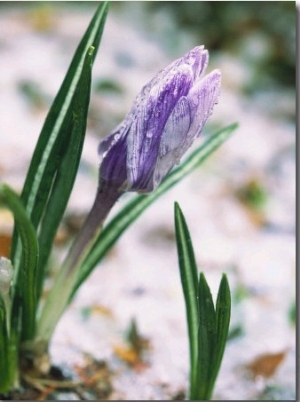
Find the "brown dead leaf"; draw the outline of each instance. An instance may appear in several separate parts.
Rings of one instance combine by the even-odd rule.
[[[138,354],[137,351],[130,347],[126,347],[118,345],[114,347],[114,352],[117,357],[129,365],[133,366],[140,362],[140,358]]]
[[[247,180],[240,188],[234,189],[234,193],[237,198],[240,202],[248,216],[249,220],[256,226],[263,227],[266,223],[265,210],[265,206],[267,202],[268,196],[267,189],[266,191],[264,181],[261,177],[254,175]]]
[[[133,319],[130,323],[129,329],[128,329],[126,337],[128,343],[131,348],[136,351],[137,354],[141,357],[142,354],[144,350],[148,350],[150,347],[150,343],[149,339],[141,335],[135,319]]]
[[[0,256],[9,257],[9,253],[11,244],[11,239],[13,227],[14,222],[13,217],[9,210],[4,209],[0,209]]]
[[[11,235],[9,234],[4,233],[0,233],[0,256],[2,256],[8,258],[9,258],[10,249],[11,243]]]
[[[91,313],[105,316],[109,317],[113,317],[113,311],[109,308],[105,306],[98,304],[96,304],[91,306]]]
[[[109,308],[105,306],[99,304],[95,304],[93,305],[84,307],[81,312],[84,319],[86,319],[90,318],[91,315],[100,315],[105,317],[112,318],[114,317],[113,311]]]
[[[246,365],[246,367],[251,373],[255,377],[261,376],[267,378],[272,377],[277,369],[284,359],[287,352],[287,350],[277,353],[267,353],[256,357],[253,361]]]
[[[127,332],[126,337],[127,345],[118,345],[114,347],[114,352],[117,357],[128,365],[137,370],[141,370],[147,367],[148,365],[144,360],[144,352],[150,349],[151,345],[149,340],[141,335],[139,331],[135,320],[133,319],[130,323],[129,329]]]
[[[115,355],[122,361],[136,371],[139,372],[145,369],[149,366],[149,364],[143,360],[141,354],[139,353],[133,348],[129,346],[129,347],[117,345],[113,348],[114,352]]]
[[[255,226],[262,227],[266,225],[266,219],[264,215],[261,211],[257,211],[246,206],[244,206],[245,211],[248,216],[249,219]]]
[[[106,400],[113,390],[112,385],[112,378],[113,374],[109,368],[106,362],[102,360],[98,360],[94,359],[91,355],[85,353],[86,364],[83,366],[75,365],[74,369],[79,377],[81,382],[85,389],[92,390],[96,396],[100,399],[104,399]],[[77,389],[77,394],[80,391]]]

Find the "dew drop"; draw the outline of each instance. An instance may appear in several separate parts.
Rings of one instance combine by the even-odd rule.
[[[146,137],[150,139],[151,138],[153,137],[153,133],[150,131],[149,130],[146,134]]]

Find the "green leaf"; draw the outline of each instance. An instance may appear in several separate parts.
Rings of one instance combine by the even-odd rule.
[[[8,392],[13,388],[17,386],[18,372],[18,357],[19,351],[18,347],[19,339],[19,325],[13,326],[9,332],[6,323],[8,318],[7,316],[7,312],[5,309],[5,304],[0,294],[0,374],[0,393],[4,393]],[[17,318],[14,316],[13,321]]]
[[[191,397],[191,399],[202,400],[210,399],[211,391],[209,387],[211,376],[212,359],[216,342],[216,314],[210,289],[206,281],[204,274],[201,271],[199,279],[198,299],[199,301],[199,318],[198,341],[198,354],[197,377],[197,384]]]
[[[237,127],[237,123],[234,123],[211,136],[206,142],[199,147],[181,164],[176,168],[167,176],[156,190],[147,195],[138,195],[125,206],[109,223],[101,232],[90,251],[82,263],[80,274],[75,284],[72,297],[78,288],[92,271],[106,253],[118,239],[125,230],[129,227],[131,223],[135,221],[141,213],[159,197],[198,167],[219,147],[224,143]]]
[[[15,277],[16,291],[15,297],[13,299],[13,303],[17,303],[22,313],[22,338],[27,339],[32,336],[33,336],[35,328],[35,314],[37,302],[37,296],[36,281],[38,257],[38,244],[34,227],[30,221],[27,213],[20,199],[16,193],[6,185],[0,185],[0,202],[4,203],[11,211],[14,217],[16,227],[21,239],[22,249],[22,265],[20,271],[14,273]]]
[[[16,388],[18,384],[18,357],[19,351],[18,347],[19,341],[19,326],[17,325],[12,327],[10,332],[8,332],[6,321],[7,321],[6,312],[3,307],[2,301],[0,295],[0,374],[0,393],[4,393],[9,392],[12,388]],[[19,321],[15,315],[12,321]]]
[[[185,301],[189,337],[190,357],[190,395],[193,395],[196,385],[196,381],[198,346],[198,328],[199,324],[198,295],[198,271],[196,263],[191,239],[187,225],[183,214],[178,204],[175,202],[175,228],[179,265],[182,285]]]
[[[39,236],[40,252],[38,275],[38,284],[39,294],[41,293],[45,269],[57,229],[64,213],[71,193],[80,161],[85,135],[90,94],[92,65],[94,48],[92,46],[88,51],[86,57],[78,84],[73,99],[70,109],[70,120],[66,128],[69,134],[68,143],[66,143],[65,150],[57,173],[54,179],[50,195],[45,208],[45,212],[41,224]]]
[[[37,228],[44,213],[56,175],[60,174],[60,170],[65,156],[65,146],[70,145],[69,130],[69,124],[73,124],[74,114],[73,106],[74,98],[83,69],[85,58],[89,48],[94,47],[94,58],[97,53],[108,9],[108,2],[105,2],[100,5],[93,18],[78,47],[64,80],[47,116],[36,146],[31,162],[22,193],[22,200],[29,216],[35,228]],[[12,252],[11,256],[15,269],[19,269],[21,258],[21,249],[15,232],[13,243]],[[69,178],[71,183],[73,179],[73,172]],[[57,215],[62,215],[62,207]],[[76,162],[72,168],[77,168]],[[77,135],[76,130],[71,133]],[[69,190],[72,187],[69,182]]]
[[[231,311],[231,299],[230,290],[226,274],[223,274],[220,284],[216,304],[216,343],[214,351],[212,369],[211,367],[210,390],[212,392],[214,385],[216,379],[220,368],[224,352],[228,336],[229,327]]]
[[[3,393],[9,391],[11,386],[9,372],[10,371],[6,369],[9,367],[8,355],[9,357],[8,349],[9,351],[9,337],[6,324],[7,320],[6,312],[4,303],[2,300],[0,294],[0,374],[1,372],[0,379],[0,392]]]
[[[229,327],[231,299],[229,286],[226,275],[224,273],[220,283],[215,310],[210,290],[203,273],[201,272],[199,282],[199,315],[200,321],[198,339],[198,355],[197,382],[190,399],[201,400],[208,400],[211,398],[215,383],[221,364],[227,340]]]

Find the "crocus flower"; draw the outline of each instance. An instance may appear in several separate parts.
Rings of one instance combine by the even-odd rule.
[[[129,191],[149,192],[156,188],[169,171],[178,163],[183,155],[200,134],[216,103],[220,91],[221,73],[215,70],[203,77],[209,58],[208,51],[199,45],[161,71],[145,86],[136,98],[131,110],[122,123],[106,138],[99,144],[99,153],[101,158],[100,173],[100,187],[117,187],[120,192]]]
[[[101,159],[99,179],[99,185],[94,203],[69,253],[66,264],[70,272],[87,248],[102,224],[110,210],[120,196],[127,191],[149,192],[156,188],[161,181],[180,159],[193,142],[200,134],[204,125],[211,114],[219,94],[221,77],[218,69],[203,77],[208,61],[208,52],[202,45],[193,49],[181,58],[175,61],[161,71],[144,87],[136,98],[131,110],[122,123],[108,136],[99,144],[99,152]]]

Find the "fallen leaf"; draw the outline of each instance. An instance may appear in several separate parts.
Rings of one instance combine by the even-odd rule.
[[[85,354],[86,363],[84,366],[76,365],[75,364],[74,369],[79,377],[82,384],[87,390],[92,391],[98,399],[96,400],[107,400],[107,398],[111,393],[113,389],[112,384],[112,378],[113,374],[104,360],[99,360],[95,359],[89,354]],[[79,393],[78,388],[75,392]]]
[[[109,317],[113,317],[113,311],[109,308],[105,306],[98,304],[96,304],[91,306],[91,313],[96,314],[97,314]]]
[[[133,366],[140,362],[140,358],[138,353],[137,352],[137,351],[130,347],[119,346],[115,346],[114,348],[114,352],[117,357],[129,365]]]
[[[0,256],[9,257],[10,248],[11,244],[11,239],[13,227],[14,222],[12,214],[8,210],[4,209],[0,209]]]
[[[268,197],[267,191],[265,190],[262,179],[256,177],[252,177],[242,186],[239,188],[234,190],[234,192],[244,209],[250,221],[256,226],[262,227],[266,224],[265,207]]]
[[[145,338],[140,334],[135,320],[133,319],[130,323],[126,336],[127,345],[118,345],[114,347],[114,352],[117,357],[131,367],[138,371],[148,367],[148,364],[144,360],[144,351],[149,350],[151,346],[149,339]]]
[[[113,311],[109,308],[99,304],[94,304],[94,305],[83,307],[81,311],[82,315],[83,318],[86,319],[90,318],[90,316],[95,314],[111,318],[113,318]]]
[[[8,258],[9,258],[11,242],[11,235],[9,234],[4,233],[0,233],[0,256],[2,256]]]
[[[150,348],[150,344],[149,339],[148,339],[141,335],[136,322],[135,319],[132,319],[128,330],[127,332],[126,339],[129,345],[132,349],[136,351],[137,354],[141,357],[142,354],[144,350],[146,350]]]
[[[287,350],[277,353],[269,353],[261,355],[254,359],[253,361],[246,365],[246,369],[250,370],[251,374],[255,377],[261,376],[267,378],[272,377],[277,369],[284,359],[287,352]]]

